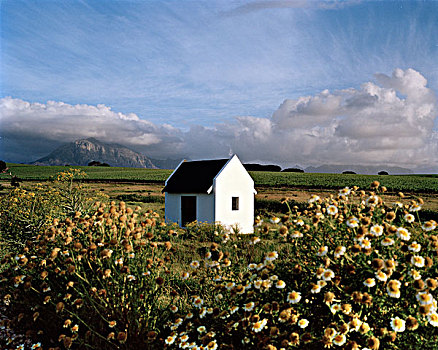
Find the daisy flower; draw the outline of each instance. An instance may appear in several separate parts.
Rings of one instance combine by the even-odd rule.
[[[366,249],[370,249],[372,248],[371,243],[372,242],[368,239],[366,238],[362,238],[359,240],[359,244],[362,248]]]
[[[203,304],[204,303],[203,299],[199,297],[195,297],[193,301],[193,305],[198,308],[200,308]]]
[[[309,322],[307,319],[301,319],[298,321],[298,325],[299,327],[304,329],[305,328],[308,326]]]
[[[293,304],[298,303],[301,299],[301,293],[299,292],[293,291],[288,294],[287,299],[288,302]]]
[[[299,238],[303,237],[303,234],[299,231],[295,231],[291,233],[291,237],[294,238]]]
[[[400,317],[394,317],[396,318],[391,318],[391,328],[396,332],[403,332],[405,329],[405,321],[399,318]]]
[[[369,207],[376,206],[379,202],[379,198],[376,196],[371,196],[367,198],[365,202],[366,206]]]
[[[379,281],[386,282],[388,277],[386,273],[382,271],[377,271],[375,274],[375,276]]]
[[[334,256],[335,258],[339,258],[340,256],[344,255],[344,254],[346,251],[346,247],[342,246],[338,246],[335,250],[334,252]]]
[[[254,245],[260,242],[262,240],[258,237],[255,236],[251,238],[249,243],[252,245]]]
[[[181,276],[183,280],[187,280],[188,279],[190,275],[189,272],[183,272],[181,275]]]
[[[416,212],[420,210],[421,210],[422,206],[418,204],[414,203],[416,204],[412,204],[409,209],[410,212]]]
[[[261,288],[263,281],[259,279],[259,280],[254,281],[254,288],[259,289]]]
[[[364,281],[364,285],[370,288],[371,287],[375,286],[376,284],[375,279],[373,278],[368,278]]]
[[[253,270],[257,268],[257,264],[253,263],[250,263],[248,266],[249,271],[250,270]]]
[[[239,310],[239,307],[237,306],[232,306],[230,309],[230,314],[233,314]]]
[[[277,289],[281,289],[285,288],[286,284],[283,280],[277,280],[275,284],[275,286]]]
[[[266,318],[264,319],[254,323],[252,327],[252,330],[255,332],[259,332],[263,330],[266,325],[268,320]]]
[[[311,293],[315,294],[320,292],[321,290],[321,286],[317,284],[312,284],[311,291]]]
[[[196,269],[200,267],[200,265],[199,261],[195,260],[190,263],[190,267],[193,269]]]
[[[322,246],[324,247],[320,247],[317,252],[316,254],[317,256],[321,256],[321,257],[326,255],[328,251],[328,247],[326,246]]]
[[[429,323],[430,324],[435,327],[438,327],[438,313],[436,312],[433,312],[426,316],[428,317],[427,318]]]
[[[373,225],[370,229],[371,236],[372,235],[374,236],[378,237],[376,236],[381,236],[383,233],[383,226],[379,225]]]
[[[333,277],[334,279],[335,275],[334,271],[330,269],[326,269],[324,272],[322,277],[324,281],[330,281]]]
[[[394,244],[395,243],[393,239],[386,237],[381,241],[382,246],[390,246]]]
[[[426,221],[422,226],[422,229],[427,232],[430,231],[434,230],[437,226],[437,223],[433,220],[428,220],[430,221]]]
[[[203,307],[201,307],[199,311],[199,315],[201,319],[202,318],[206,316],[205,315],[207,314],[207,308]]]
[[[397,280],[391,280],[387,285],[387,291],[389,296],[395,298],[400,298],[400,290],[401,282]]]
[[[313,203],[320,200],[320,197],[318,195],[314,195],[314,193],[308,201],[308,203]]]
[[[278,253],[275,251],[274,251],[267,253],[267,254],[265,258],[266,261],[273,261],[278,258]]]
[[[188,342],[189,338],[190,337],[186,334],[185,334],[180,337],[180,341],[183,343]]]
[[[421,249],[421,245],[419,244],[415,241],[411,243],[408,247],[409,250],[415,252],[419,252]]]
[[[136,279],[137,278],[133,275],[128,275],[127,278],[129,281],[135,281]]]
[[[415,216],[409,213],[408,213],[404,215],[404,219],[406,222],[411,223],[415,221]]]
[[[347,219],[346,223],[348,227],[353,228],[355,228],[359,226],[359,220],[355,217],[353,216],[348,219]]]
[[[253,302],[249,302],[245,304],[243,308],[245,310],[243,311],[247,311],[249,312],[253,310],[255,306],[255,303]]]
[[[338,208],[334,205],[329,205],[327,208],[327,213],[330,215],[336,215],[338,212]]]
[[[397,230],[397,235],[400,239],[408,241],[410,238],[410,232],[406,229],[402,227],[399,227]]]
[[[205,348],[205,349],[212,350],[216,350],[218,347],[216,340],[212,340],[214,341],[210,341]]]
[[[330,309],[333,314],[342,310],[342,308],[340,304],[334,304],[330,306]]]
[[[272,217],[270,220],[270,222],[274,224],[278,224],[280,222],[280,218],[276,217]]]
[[[345,344],[346,342],[346,336],[343,334],[337,334],[333,339],[333,343],[338,346],[341,346]]]
[[[415,280],[417,280],[421,279],[422,276],[421,275],[419,272],[419,271],[413,269],[409,271],[409,275]]]
[[[425,260],[422,256],[416,255],[415,255],[411,257],[411,263],[417,267],[422,268],[420,267],[424,267]]]
[[[430,293],[424,292],[418,292],[416,296],[417,300],[419,301],[421,305],[426,305],[433,304],[433,297]]]
[[[168,336],[165,341],[166,344],[169,345],[173,344],[175,341],[175,337],[173,336]]]
[[[303,226],[304,225],[304,221],[301,219],[296,220],[294,221],[297,226]]]
[[[342,189],[339,192],[339,196],[342,197],[350,195],[351,191],[352,190],[348,187],[346,187]]]
[[[327,282],[323,280],[319,280],[317,283],[318,286],[322,288],[326,286],[327,284]]]
[[[178,312],[178,307],[174,305],[171,305],[170,308],[171,312],[174,313]]]

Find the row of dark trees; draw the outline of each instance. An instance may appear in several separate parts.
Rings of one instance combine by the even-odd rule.
[[[248,171],[259,171],[280,172],[287,172],[304,173],[304,170],[299,168],[287,168],[282,170],[280,166],[276,165],[268,165],[254,164],[250,163],[248,164],[244,164],[245,169]],[[356,174],[356,172],[350,170],[346,170],[341,174]],[[377,175],[388,175],[390,174],[386,171],[381,171],[377,173],[379,174]]]

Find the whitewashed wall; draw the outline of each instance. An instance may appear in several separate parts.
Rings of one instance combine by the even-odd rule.
[[[169,223],[178,223],[178,225],[181,221],[181,211],[180,207],[181,203],[180,194],[175,194],[165,192],[165,221]]]
[[[171,223],[176,223],[181,224],[181,196],[196,196],[197,200],[196,202],[197,218],[197,222],[203,222],[214,223],[215,220],[214,215],[215,211],[215,207],[214,194],[175,194],[165,192],[165,218],[166,222]]]
[[[215,204],[214,195],[213,193],[211,194],[197,194],[197,221],[199,222],[203,222],[214,223],[215,221],[214,212],[215,214]]]
[[[216,198],[215,213],[215,219],[225,226],[229,228],[237,224],[242,233],[252,233],[254,221],[254,183],[252,179],[236,156],[234,156],[228,163],[226,167],[215,177],[214,190]],[[232,211],[232,197],[239,197],[239,210]]]

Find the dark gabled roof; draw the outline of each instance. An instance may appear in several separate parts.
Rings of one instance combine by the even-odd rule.
[[[218,159],[216,160],[190,161],[184,161],[176,170],[167,181],[167,183],[162,192],[175,193],[207,193],[208,189],[213,185],[213,181],[215,177],[229,160],[230,159]]]

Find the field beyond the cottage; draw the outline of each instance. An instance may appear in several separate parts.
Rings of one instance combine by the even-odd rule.
[[[278,173],[252,173],[257,188],[255,233],[247,236],[225,231],[219,226],[193,223],[185,229],[164,223],[164,197],[161,191],[170,171],[118,168],[75,167],[40,167],[9,164],[10,170],[22,180],[19,189],[12,188],[7,174],[0,177],[0,226],[2,257],[0,292],[0,348],[121,349],[309,349],[435,349],[438,342],[438,176],[378,176]]]

